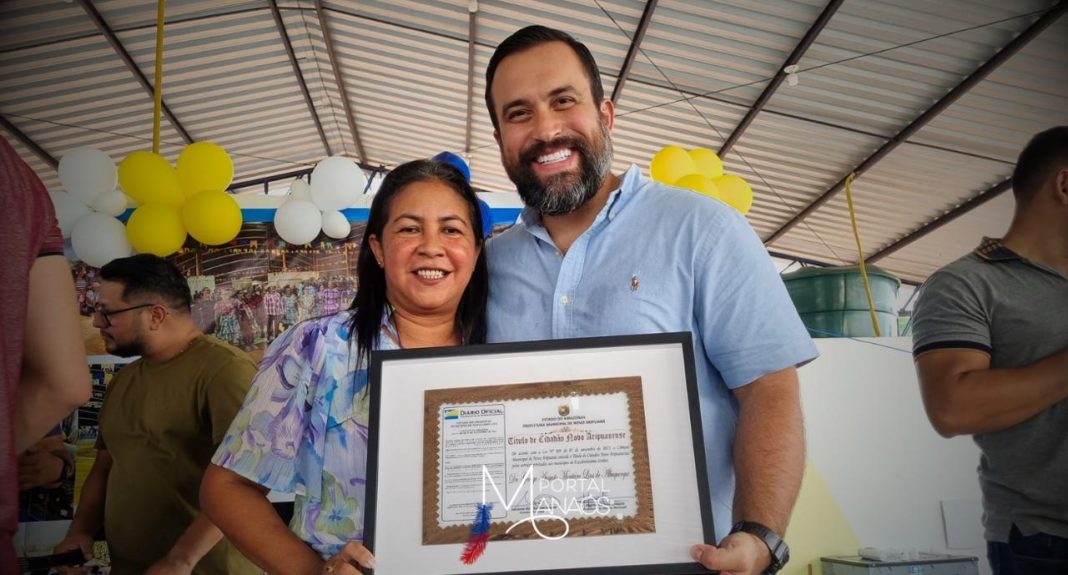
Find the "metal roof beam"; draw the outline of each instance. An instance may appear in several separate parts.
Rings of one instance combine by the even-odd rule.
[[[476,41],[478,4],[478,0],[470,0],[469,6],[468,54],[467,103],[464,148],[465,159],[470,160],[472,138],[475,91],[475,71]]]
[[[348,125],[357,150],[360,161],[369,161],[356,123],[355,115],[352,109],[350,100],[345,89],[341,73],[323,9],[321,0],[315,0],[315,9],[323,36],[328,57],[342,102]]]
[[[311,173],[314,168],[310,167],[293,171],[231,183],[228,189],[232,192],[239,189],[268,184],[273,182],[287,179],[303,177]]]
[[[616,106],[621,95],[624,86],[627,80],[633,64],[640,50],[640,46],[652,18],[653,13],[659,0],[647,0],[641,17],[638,24],[611,95],[611,100]]]
[[[991,200],[1012,187],[1011,177],[987,189],[956,207],[934,219],[866,258],[866,263],[873,263],[905,247]]]
[[[6,47],[0,49],[0,54],[52,46],[64,43],[96,37],[99,33],[99,31],[76,34],[66,37],[49,39],[27,44],[18,44]],[[264,6],[235,9],[231,11],[197,15],[176,17],[165,21],[165,26],[182,23],[192,22],[219,17],[224,17],[256,11],[267,10]],[[131,25],[112,28],[116,32],[126,32],[147,29],[154,29],[156,25],[155,21],[145,24]]]
[[[0,116],[0,125],[17,139],[21,143],[28,148],[43,161],[50,165],[54,169],[58,169],[58,161],[27,135],[19,129],[4,116]]]
[[[264,176],[232,183],[227,189],[231,191],[243,188],[261,185],[281,180],[301,177],[311,174],[315,166],[276,174],[272,175]],[[373,165],[360,161],[355,162],[362,170],[373,173],[389,171],[384,165]]]
[[[315,107],[304,77],[298,62],[279,10],[276,0],[268,0],[269,6],[278,31],[281,37],[291,65],[308,108],[328,156],[334,155]]]
[[[94,24],[107,40],[131,73],[154,102],[155,92],[153,85],[147,78],[131,57],[115,34],[103,19],[90,0],[79,0],[80,4]],[[194,139],[179,121],[166,102],[162,101],[162,111],[172,125],[187,143],[193,143]]]
[[[1049,10],[986,62],[898,133],[893,136],[881,147],[851,171],[858,177],[863,174],[918,131],[1026,45],[1060,17],[1068,8],[1068,2],[1062,2]],[[764,240],[765,245],[770,245],[779,239],[809,215],[833,198],[843,187],[850,174],[846,173],[840,180]]]
[[[732,148],[756,117],[763,109],[787,76],[786,68],[797,65],[801,58],[825,27],[844,1],[845,0],[831,0],[824,9],[788,57],[772,79],[737,126],[723,143],[718,152],[719,157],[723,158]]]

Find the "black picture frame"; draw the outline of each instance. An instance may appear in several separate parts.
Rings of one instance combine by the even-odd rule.
[[[689,545],[703,542],[712,544],[716,542],[707,472],[692,341],[690,332],[664,333],[504,343],[438,348],[374,351],[370,360],[370,395],[367,476],[364,521],[364,546],[374,553],[379,535],[376,529],[379,509],[380,489],[384,485],[396,485],[394,480],[380,476],[379,468],[382,452],[395,446],[384,444],[382,436],[383,399],[384,375],[393,365],[431,360],[476,362],[489,358],[511,357],[544,358],[559,354],[563,357],[579,352],[597,353],[604,350],[624,351],[666,346],[678,349],[685,381],[686,406],[676,406],[687,413],[693,452],[693,461],[702,541],[685,541],[681,553],[684,558]],[[712,572],[693,561],[643,563],[638,564],[573,567],[522,565],[509,566],[503,570],[479,570],[462,564],[457,560],[450,569],[435,564],[420,572],[447,575],[477,573],[481,575],[545,575],[549,573],[560,575],[694,575]],[[380,575],[394,575],[403,571],[392,571],[376,556],[376,569],[371,572]],[[414,505],[422,506],[421,498],[413,497]],[[531,541],[550,546],[554,541]],[[412,573],[410,565],[403,572]],[[411,458],[419,458],[421,454],[412,454]]]

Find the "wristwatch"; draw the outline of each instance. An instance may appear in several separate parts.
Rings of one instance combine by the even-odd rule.
[[[743,520],[733,526],[730,533],[745,532],[760,538],[768,547],[771,555],[771,565],[764,571],[765,575],[774,575],[789,562],[789,547],[782,538],[769,528],[759,523]]]

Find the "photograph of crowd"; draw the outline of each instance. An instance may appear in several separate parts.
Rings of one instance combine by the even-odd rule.
[[[364,231],[364,223],[353,223],[350,235],[342,240],[322,240],[301,246],[287,244],[278,237],[269,223],[250,223],[244,225],[235,241],[223,246],[208,247],[191,240],[181,251],[169,257],[186,275],[193,297],[192,312],[194,321],[202,331],[246,351],[258,362],[267,345],[287,328],[303,320],[334,313],[351,305],[356,289],[355,271],[359,245]],[[99,271],[76,260],[72,265],[87,351],[91,355],[102,355],[106,353],[96,328],[92,325]]]
[[[186,275],[193,296],[192,313],[196,324],[204,332],[248,352],[255,361],[259,361],[267,345],[287,328],[303,320],[330,314],[350,306],[356,291],[356,261],[365,226],[363,222],[353,222],[348,238],[337,240],[323,239],[301,246],[288,244],[279,238],[270,223],[246,223],[233,242],[222,246],[208,247],[190,239],[181,251],[169,257]],[[103,355],[107,352],[91,319],[97,300],[94,285],[99,282],[99,271],[74,258],[68,241],[67,249],[82,317],[82,328],[88,355]],[[493,227],[494,235],[508,228],[508,224]]]

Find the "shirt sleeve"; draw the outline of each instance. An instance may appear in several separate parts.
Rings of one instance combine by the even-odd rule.
[[[56,219],[53,212],[50,209],[46,219],[46,234],[42,245],[38,253],[38,257],[53,255],[63,255],[64,247],[64,240]]]
[[[927,351],[943,348],[967,348],[990,352],[991,346],[988,311],[974,285],[957,274],[944,269],[932,275],[920,289],[913,314],[913,355],[917,356]]]
[[[26,178],[36,198],[40,203],[40,217],[42,236],[43,240],[38,250],[37,257],[53,255],[63,255],[64,247],[64,240],[57,219],[53,203],[42,181],[27,165],[23,164],[26,174]]]
[[[207,384],[204,391],[206,399],[207,417],[211,425],[213,445],[219,445],[242,405],[256,372],[256,365],[250,358],[235,356],[220,367]]]
[[[309,399],[314,398],[312,368],[314,342],[309,342],[305,336],[307,324],[299,324],[281,335],[270,345],[242,405],[213,457],[213,463],[236,473],[270,489],[283,492],[298,491],[304,482],[301,477],[302,459],[315,458],[316,454],[307,452],[310,446],[303,444],[307,430],[315,416]]]
[[[695,312],[705,353],[730,389],[737,389],[771,373],[794,366],[800,366],[816,358],[819,354],[764,246],[743,217],[733,211],[719,210],[715,223],[719,233],[705,233],[697,245],[695,269]]]

